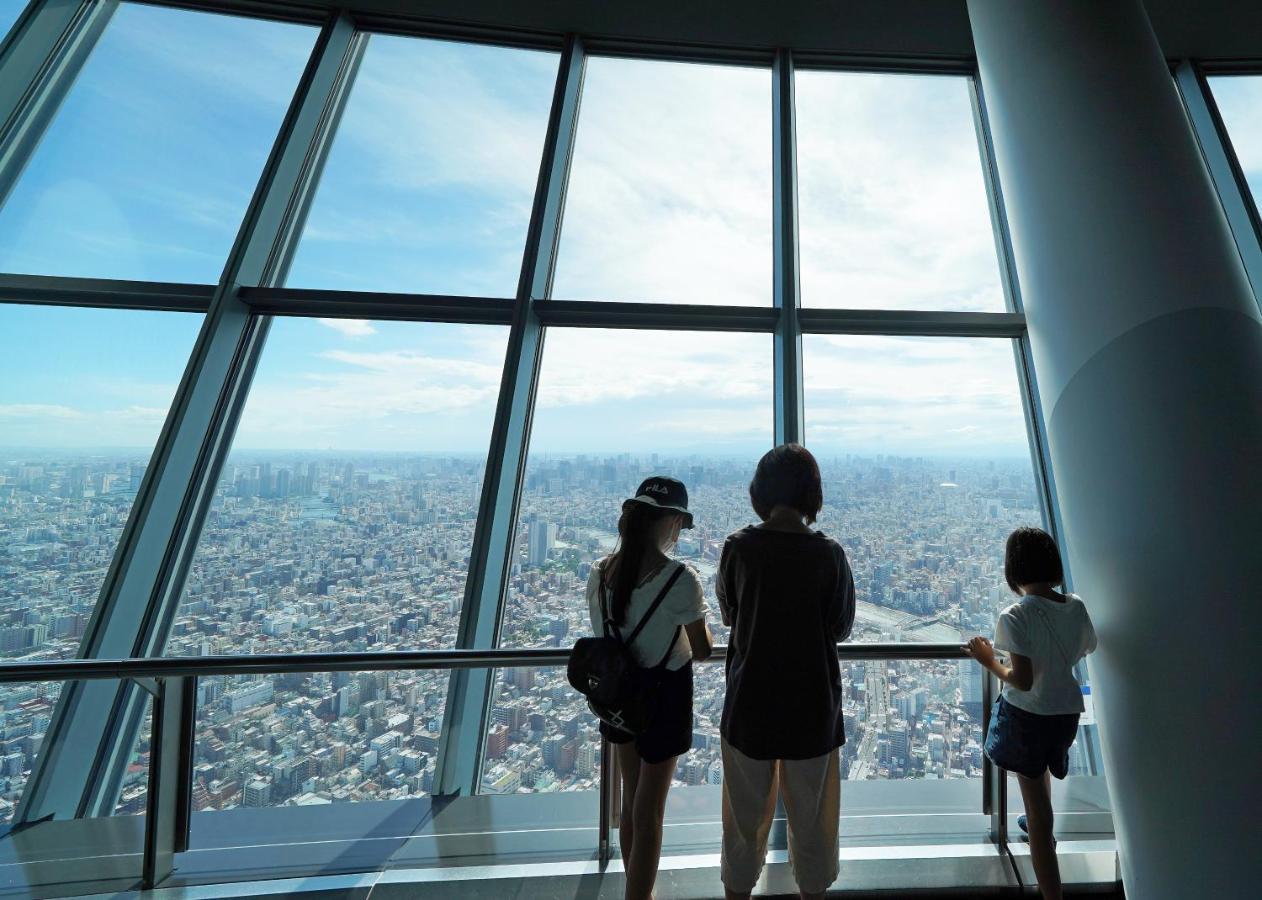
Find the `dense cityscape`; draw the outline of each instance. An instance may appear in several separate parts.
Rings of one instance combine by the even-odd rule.
[[[222,475],[165,652],[171,655],[308,652],[452,647],[455,643],[482,476],[482,460],[466,456],[234,452]],[[995,616],[1011,599],[1001,574],[1002,543],[1011,527],[1040,520],[1029,462],[849,456],[823,459],[826,504],[818,526],[844,545],[854,570],[860,604],[852,641],[951,641],[992,630]],[[317,804],[426,795],[431,790],[448,683],[445,672],[257,676],[200,679],[194,782],[195,809]],[[698,527],[684,534],[676,550],[702,577],[717,639],[725,641],[712,588],[723,537],[752,520],[746,492],[750,460],[640,456],[531,457],[524,487],[501,643],[513,647],[565,647],[590,629],[583,589],[592,563],[612,549],[619,502],[649,472],[674,473],[689,485]],[[50,659],[75,655],[146,465],[144,455],[24,452],[0,458],[0,654],[7,658]],[[849,779],[964,778],[980,775],[980,670],[970,662],[923,661],[843,664],[847,739],[842,774]],[[595,789],[600,746],[594,719],[558,669],[506,669],[496,678],[480,786],[484,793]],[[14,685],[0,692],[0,817],[11,818],[56,703],[57,685]],[[718,726],[722,705],[722,667],[704,664],[697,673],[693,749],[679,760],[675,778],[680,785],[721,784]],[[142,811],[148,747],[143,732],[124,780],[119,811]]]

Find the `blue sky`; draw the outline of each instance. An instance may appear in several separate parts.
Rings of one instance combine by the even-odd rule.
[[[19,0],[0,0],[0,40],[2,40],[21,12],[25,4]]]
[[[1262,76],[1216,76],[1210,79],[1211,90],[1231,139],[1233,147],[1246,177],[1250,190],[1255,198],[1262,198]]]
[[[209,283],[216,281],[315,36],[310,27],[124,4],[115,17],[0,215],[0,271]],[[289,286],[505,296],[514,293],[558,59],[551,53],[374,35],[355,82],[287,282]],[[589,64],[553,293],[567,299],[766,304],[771,300],[771,83],[769,70],[595,58]],[[1001,310],[1002,301],[966,86],[963,79],[805,72],[798,81],[803,296],[805,304]],[[274,323],[238,435],[237,448],[485,452],[503,361],[506,330],[489,326],[283,319]],[[556,329],[547,337],[532,450],[551,453],[617,451],[753,452],[771,442],[770,336]],[[2,305],[0,309],[0,446],[150,446],[199,328],[201,316]],[[1023,455],[1025,434],[1009,344],[1001,341],[809,337],[805,342],[808,442],[829,452],[888,452],[921,455]]]

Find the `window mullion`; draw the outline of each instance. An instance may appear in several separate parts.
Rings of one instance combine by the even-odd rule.
[[[799,266],[795,114],[794,101],[794,70],[791,50],[783,49],[777,52],[772,71],[773,83],[773,303],[779,314],[773,338],[774,378],[774,443],[803,442],[804,418],[801,330],[798,315],[800,304],[800,270]]]
[[[543,348],[544,329],[533,307],[536,300],[545,300],[550,292],[581,95],[586,52],[578,36],[570,36],[561,57],[518,288],[472,548],[456,646],[462,648],[490,648],[497,642],[515,541],[516,519],[527,453],[534,400]],[[462,669],[451,673],[434,781],[436,795],[472,794],[476,791],[480,768],[481,747],[494,680],[493,671]]]
[[[1262,303],[1262,228],[1255,201],[1244,179],[1243,173],[1208,85],[1198,67],[1189,60],[1184,60],[1175,68],[1175,78],[1192,126],[1256,298]]]
[[[240,285],[272,284],[283,271],[290,251],[292,227],[311,185],[319,143],[326,140],[362,45],[348,16],[331,16],[316,44],[236,240],[115,555],[79,652],[82,657],[121,657],[160,654],[172,621],[188,566],[263,343],[268,319],[256,315],[239,296]],[[68,684],[58,704],[45,743],[17,813],[20,822],[55,814],[58,818],[107,814],[117,791],[122,761],[132,746],[143,715],[144,703],[139,692],[102,682]]]
[[[0,60],[0,202],[2,206],[70,90],[118,6],[118,0],[41,0],[19,20]]]

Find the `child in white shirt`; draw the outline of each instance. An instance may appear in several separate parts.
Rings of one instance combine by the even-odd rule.
[[[969,641],[968,652],[1005,684],[994,709],[984,750],[995,764],[1018,775],[1026,813],[1017,822],[1029,834],[1032,861],[1044,900],[1061,900],[1063,895],[1053,836],[1050,775],[1063,780],[1068,772],[1068,751],[1076,735],[1079,717],[1084,709],[1081,689],[1073,670],[1080,659],[1097,648],[1097,636],[1081,598],[1055,590],[1063,581],[1063,567],[1058,549],[1050,535],[1038,528],[1019,528],[1008,537],[1005,555],[1005,577],[1011,589],[1023,599],[1005,609],[997,620],[994,644],[979,635]],[[1003,665],[994,655],[997,648],[1008,653],[1010,665]]]

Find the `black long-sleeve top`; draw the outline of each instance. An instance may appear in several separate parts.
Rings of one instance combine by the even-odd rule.
[[[721,735],[739,751],[754,759],[804,759],[821,756],[844,744],[840,667],[835,644],[849,637],[855,614],[853,576],[841,544],[819,532],[785,532],[750,526],[726,538],[715,587],[725,623],[732,626],[726,663],[727,688],[721,724]]]

